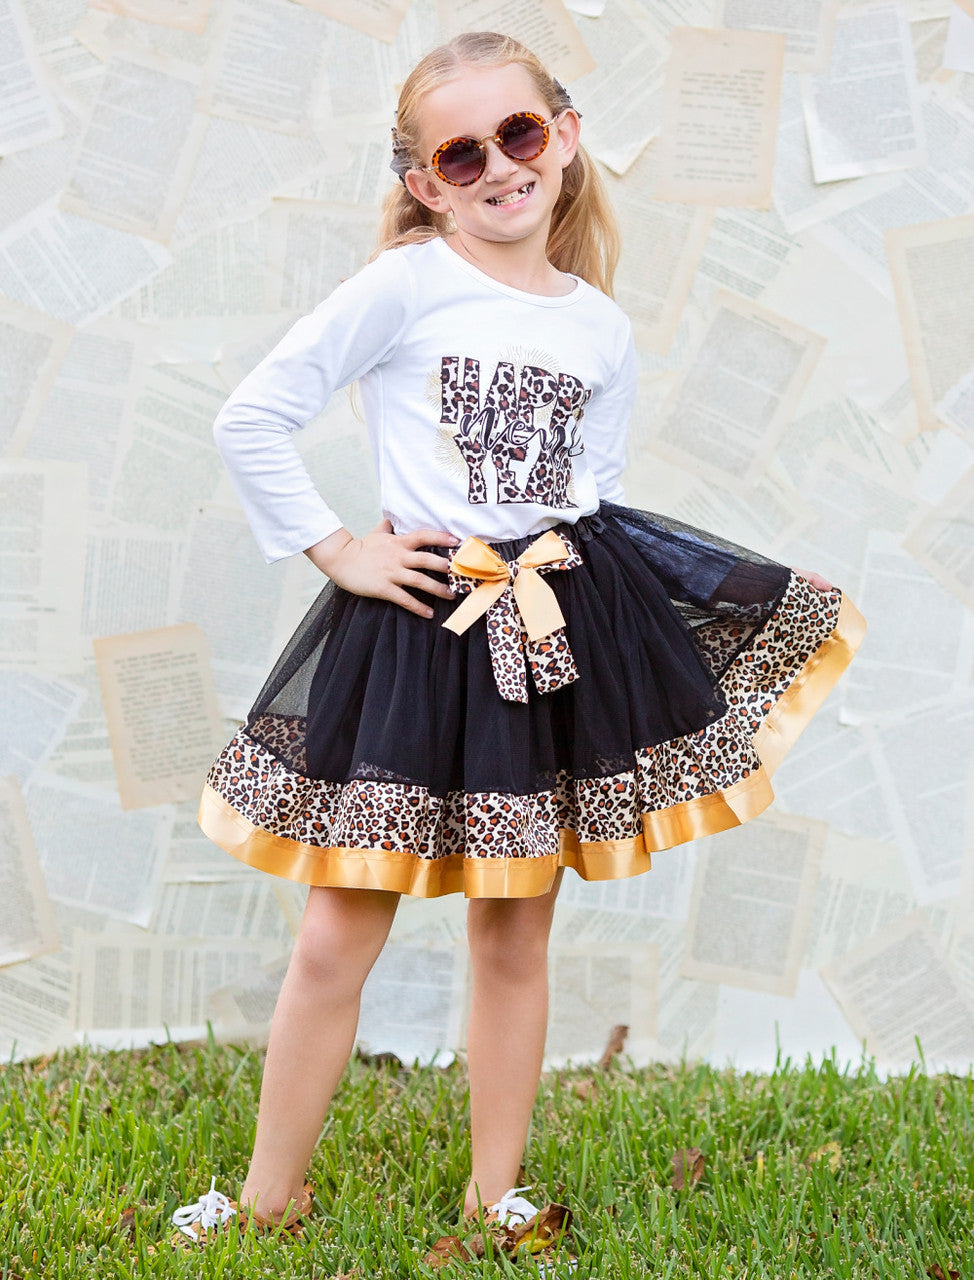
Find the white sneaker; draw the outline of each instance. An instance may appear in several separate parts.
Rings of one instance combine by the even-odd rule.
[[[223,1194],[215,1191],[215,1175],[211,1181],[211,1186],[208,1192],[200,1196],[196,1202],[179,1208],[172,1215],[172,1222],[182,1234],[195,1244],[204,1244],[213,1236],[219,1234],[237,1211],[236,1205]]]
[[[521,1196],[521,1192],[532,1189],[531,1185],[519,1188],[512,1188],[505,1193],[498,1202],[488,1207],[488,1212],[495,1213],[499,1224],[503,1226],[516,1227],[527,1223],[537,1216],[539,1209],[529,1201]]]

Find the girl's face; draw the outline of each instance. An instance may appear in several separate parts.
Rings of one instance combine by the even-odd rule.
[[[413,169],[405,177],[410,194],[438,213],[452,213],[458,234],[474,249],[473,240],[498,244],[537,241],[543,254],[553,209],[561,190],[562,173],[575,155],[578,139],[578,116],[568,109],[549,127],[549,141],[544,151],[533,160],[521,161],[510,158],[491,140],[486,141],[486,167],[481,177],[468,186],[453,186],[434,173]],[[477,139],[493,135],[502,121],[514,112],[531,111],[547,121],[552,115],[525,66],[515,63],[495,68],[465,67],[459,76],[426,94],[421,103],[420,157],[426,165],[442,142],[460,135]]]

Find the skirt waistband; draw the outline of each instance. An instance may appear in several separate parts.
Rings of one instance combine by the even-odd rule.
[[[597,513],[580,516],[576,522],[563,521],[549,527],[539,529],[524,537],[505,541],[490,541],[484,538],[480,539],[505,561],[512,561],[521,555],[529,546],[550,529],[563,536],[576,545],[583,544],[599,536],[605,529],[606,525],[600,509]],[[420,548],[442,556],[446,550],[440,545]]]

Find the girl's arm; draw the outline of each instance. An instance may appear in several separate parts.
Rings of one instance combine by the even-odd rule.
[[[447,572],[448,560],[417,548],[424,546],[455,546],[458,540],[444,531],[420,530],[396,537],[387,520],[363,538],[355,538],[317,492],[291,437],[324,407],[332,393],[376,366],[395,349],[411,317],[415,294],[411,273],[403,254],[388,252],[338,287],[312,314],[299,321],[236,390],[220,412],[214,427],[215,438],[260,547],[269,563],[302,550],[315,565],[339,585],[355,593],[387,599],[419,615],[429,617],[433,611],[406,588],[448,598],[453,595],[445,583],[428,575]]]
[[[326,503],[312,482],[291,437],[325,406],[332,394],[386,359],[399,343],[414,306],[412,275],[403,254],[392,250],[343,283],[309,315],[298,321],[263,361],[240,384],[220,411],[214,426],[215,439],[251,527],[268,563],[303,551],[342,530],[342,520]]]
[[[411,272],[401,252],[385,253],[335,290],[312,314],[299,321],[225,402],[214,425],[214,436],[267,563],[301,552],[333,581],[358,595],[378,596],[428,618],[433,611],[407,588],[450,599],[453,591],[428,573],[448,571],[448,560],[417,547],[456,547],[458,539],[442,530],[421,529],[397,537],[386,520],[363,538],[354,538],[312,483],[291,436],[325,407],[334,391],[356,380],[390,355],[406,330],[415,298]]]

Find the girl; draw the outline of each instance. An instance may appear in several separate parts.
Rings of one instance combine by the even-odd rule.
[[[629,322],[609,297],[616,254],[615,228],[597,172],[579,144],[579,116],[562,86],[517,42],[492,33],[464,34],[425,57],[402,86],[391,163],[400,181],[387,202],[377,257],[298,324],[236,391],[218,417],[215,435],[267,560],[302,552],[330,579],[271,674],[250,716],[212,768],[200,810],[204,831],[242,861],[312,886],[268,1042],[253,1157],[239,1202],[256,1222],[294,1228],[311,1203],[304,1173],[355,1037],[361,987],[388,934],[400,895],[466,894],[473,983],[468,1039],[472,1164],[462,1212],[511,1204],[541,1069],[547,1014],[546,946],[563,868],[595,881],[647,871],[651,852],[744,822],[771,802],[770,773],[848,662],[863,628],[858,614],[838,591],[712,536],[618,504],[637,366]],[[320,410],[335,389],[359,380],[387,518],[367,536],[355,539],[312,487],[289,435]],[[233,1204],[214,1191],[175,1216],[188,1240],[204,1242],[232,1218]]]

